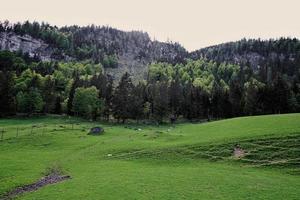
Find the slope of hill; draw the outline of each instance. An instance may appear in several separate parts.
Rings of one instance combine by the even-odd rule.
[[[252,68],[254,72],[258,73],[264,77],[264,80],[271,80],[278,73],[286,74],[292,76],[299,73],[300,59],[300,41],[295,38],[281,38],[277,40],[270,39],[270,40],[251,39],[247,40],[245,39],[235,42],[230,42],[222,44],[201,49],[190,53],[190,57],[194,59],[204,58],[215,61],[219,63],[223,62],[237,64],[241,66],[248,66]]]
[[[238,64],[242,66],[249,66],[258,73],[263,74],[264,78],[270,80],[275,76],[278,71],[291,75],[298,72],[300,61],[300,41],[297,39],[283,38],[275,40],[245,39],[235,42],[231,42],[205,48],[189,53],[179,43],[152,41],[146,32],[136,31],[127,32],[108,27],[91,25],[83,27],[75,26],[67,26],[60,28],[45,23],[29,22],[11,24],[7,21],[0,23],[0,50],[20,51],[27,53],[32,57],[36,57],[44,61],[55,60],[61,60],[65,61],[90,59],[95,62],[101,62],[106,69],[106,72],[111,74],[119,79],[121,75],[127,71],[136,79],[140,80],[146,78],[147,66],[152,62],[167,62],[173,64],[182,63],[188,58],[197,59],[204,58],[218,62],[224,62]]]
[[[63,182],[46,186],[34,192],[24,194],[17,199],[168,199],[250,199],[297,199],[300,194],[299,160],[300,156],[299,152],[300,114],[287,114],[237,118],[201,124],[178,124],[174,127],[166,126],[156,126],[134,125],[124,127],[119,125],[103,124],[65,117],[43,117],[27,119],[0,119],[0,125],[4,130],[4,140],[0,142],[0,195],[19,186],[32,183],[41,178],[45,172],[57,170],[64,174],[69,174],[72,178]],[[104,127],[105,133],[100,136],[87,136],[88,128],[100,125]],[[245,157],[235,157],[234,149],[238,145],[246,153]],[[272,165],[264,165],[268,161]],[[290,161],[285,163],[278,165],[284,161]]]
[[[147,65],[155,61],[160,61],[174,63],[183,62],[188,53],[179,43],[167,43],[151,40],[147,33],[136,31],[127,32],[118,30],[110,27],[90,26],[83,27],[73,26],[58,28],[45,23],[40,24],[35,22],[31,23],[27,22],[24,23],[10,24],[6,22],[0,24],[0,50],[20,51],[27,53],[32,57],[36,57],[44,61],[57,60],[61,60],[65,61],[90,59],[95,62],[101,62],[108,72],[118,78],[127,71],[133,75],[136,79],[143,79],[146,77]]]

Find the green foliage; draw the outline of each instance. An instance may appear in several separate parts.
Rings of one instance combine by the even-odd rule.
[[[252,115],[258,113],[259,113],[259,93],[265,85],[257,80],[253,78],[252,78],[247,82],[246,82],[244,86],[245,90],[245,106],[244,108],[246,113],[250,114],[248,115]]]
[[[153,116],[156,121],[161,122],[163,121],[164,117],[166,117],[168,115],[169,111],[169,100],[168,89],[168,85],[164,82],[160,82],[156,84],[155,83],[154,87],[152,95],[153,95]]]
[[[15,78],[15,73],[10,71],[1,71],[0,69],[0,117],[11,116],[9,115],[14,115],[16,110],[16,104],[15,97],[14,92],[15,94],[14,88],[15,82],[16,76]]]
[[[120,120],[124,123],[126,119],[130,118],[132,113],[131,110],[132,98],[133,96],[132,95],[133,85],[129,74],[127,73],[125,73],[122,77],[115,91],[113,98],[113,114],[116,119]]]
[[[164,82],[168,82],[168,87],[170,91],[179,91],[183,88],[182,93],[185,100],[175,106],[178,113],[189,119],[198,118],[207,118],[208,120],[212,117],[224,117],[270,113],[293,112],[299,111],[299,103],[296,97],[296,93],[300,91],[296,85],[292,86],[291,76],[278,72],[277,76],[272,81],[268,80],[260,81],[261,77],[250,68],[245,66],[241,68],[240,66],[231,64],[213,62],[205,59],[187,60],[185,64],[172,65],[165,63],[154,63],[149,66],[148,83]],[[174,110],[174,106],[171,105],[177,97],[173,95],[170,99],[171,110]],[[179,83],[175,88],[171,84],[176,78]],[[299,78],[295,78],[292,80],[299,80]]]
[[[43,40],[53,46],[55,46],[62,49],[68,49],[70,46],[70,38],[66,35],[60,32],[57,27],[53,27],[48,24],[43,23],[39,24],[38,22],[29,23],[31,22],[27,21],[22,24],[20,23],[15,24],[12,29],[15,33],[23,35],[26,34],[30,35],[35,38],[39,38]]]
[[[117,68],[118,66],[118,60],[116,55],[115,54],[113,55],[105,55],[102,62],[105,69],[106,68]]]
[[[149,81],[164,81],[168,80],[173,77],[172,76],[174,72],[172,65],[167,63],[154,63],[149,66]]]
[[[149,102],[145,102],[143,106],[143,114],[146,119],[149,119],[151,112],[151,103]]]
[[[101,103],[99,99],[98,100],[99,93],[98,95],[98,91],[95,86],[86,88],[80,87],[75,90],[75,93],[73,103],[73,112],[78,115],[80,115],[87,118],[94,118],[101,109]]]
[[[186,118],[190,120],[198,120],[260,114],[277,113],[299,112],[300,106],[299,68],[297,54],[292,54],[286,63],[288,68],[283,68],[281,59],[276,58],[260,66],[252,67],[250,60],[247,64],[241,61],[240,65],[230,64],[226,58],[218,58],[226,62],[211,61],[203,56],[197,60],[187,59],[183,62],[174,63],[173,60],[182,60],[181,56],[170,59],[160,57],[161,62],[155,62],[149,65],[148,78],[143,84],[133,85],[129,75],[118,84],[113,84],[113,77],[104,73],[104,68],[118,67],[118,51],[126,44],[112,43],[108,44],[104,41],[87,40],[83,33],[89,33],[92,39],[98,34],[106,36],[112,34],[119,38],[117,33],[110,29],[95,27],[82,28],[74,27],[67,27],[59,29],[45,25],[33,24],[26,22],[24,28],[32,34],[34,29],[37,33],[34,37],[41,37],[38,33],[42,26],[47,27],[51,32],[60,31],[65,35],[72,35],[72,49],[68,52],[76,55],[76,48],[84,51],[82,61],[62,62],[42,62],[20,52],[15,53],[0,51],[0,64],[1,76],[7,76],[9,79],[3,78],[0,87],[0,91],[3,97],[1,111],[10,115],[16,113],[16,95],[20,92],[27,95],[30,89],[38,90],[44,103],[43,109],[39,112],[61,114],[63,105],[63,111],[69,115],[73,114],[73,101],[76,88],[95,86],[98,92],[98,99],[103,102],[101,112],[98,111],[92,114],[93,118],[101,117],[107,120],[112,119],[121,120],[151,118],[161,122],[169,117],[176,118]],[[252,52],[260,50],[253,47],[247,49],[247,42],[241,42],[242,49],[239,45],[233,52],[229,52],[229,61],[231,53]],[[277,44],[290,44],[293,52],[298,48],[292,45],[298,41],[279,40]],[[148,56],[141,51],[137,59],[141,59]],[[22,24],[18,24],[15,29],[22,32]],[[63,44],[63,37],[57,36],[58,40]],[[9,26],[5,24],[5,31],[10,31]],[[273,47],[276,51],[281,52],[280,47]],[[57,50],[58,55],[62,55],[63,51]],[[224,53],[220,47],[221,57]],[[228,52],[232,48],[229,44]],[[272,46],[273,42],[268,43]]]
[[[191,81],[195,87],[198,87],[208,93],[211,93],[212,87],[215,82],[222,82],[222,86],[228,87],[230,81],[235,79],[239,73],[239,66],[235,65],[222,63],[219,65],[216,63],[207,61],[207,60],[200,59],[195,61],[189,59],[185,65],[177,65],[173,66],[169,64],[165,63],[154,63],[149,66],[149,81],[167,81],[174,80],[176,76],[179,77],[180,81],[185,84]]]
[[[20,112],[29,113],[34,113],[42,111],[44,104],[42,97],[39,91],[35,88],[31,88],[28,92],[24,92],[20,91],[16,96],[17,102],[18,111]]]
[[[145,84],[141,83],[137,84],[139,85],[134,86],[131,93],[132,93],[131,97],[130,98],[131,100],[129,106],[130,104],[129,110],[130,108],[130,118],[136,119],[137,120],[142,119],[146,117],[144,114],[148,114],[144,112],[146,111],[144,107],[145,97],[145,91],[146,87]]]
[[[65,77],[69,78],[73,78],[73,74],[76,72],[78,75],[82,76],[89,75],[93,75],[98,74],[103,72],[103,68],[101,64],[95,64],[91,62],[87,61],[82,61],[84,62],[69,62],[59,63],[58,66],[58,70],[55,71],[59,71],[63,73]]]

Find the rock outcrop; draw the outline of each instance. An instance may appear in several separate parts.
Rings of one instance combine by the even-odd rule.
[[[83,43],[96,43],[100,51],[104,51],[107,55],[113,48],[113,52],[117,55],[118,61],[118,67],[112,68],[105,68],[105,72],[108,73],[114,77],[115,81],[118,81],[125,72],[129,72],[132,75],[134,82],[146,78],[148,68],[147,66],[152,62],[159,61],[175,63],[181,58],[181,62],[187,54],[186,50],[178,44],[172,43],[167,43],[151,40],[147,33],[136,31],[127,32],[114,29],[99,28],[94,32],[89,32],[85,35],[85,28],[79,28],[76,33],[73,33],[75,39],[79,36]],[[0,50],[7,50],[16,52],[20,51],[27,54],[31,57],[36,57],[43,61],[60,61],[81,60],[78,58],[68,56],[65,50],[49,44],[41,39],[35,38],[29,35],[19,35],[11,31],[7,32],[0,32]]]
[[[24,53],[26,53],[31,57],[37,56],[39,58],[43,61],[48,61],[53,60],[52,56],[54,51],[50,46],[41,40],[39,39],[32,38],[31,36],[27,35],[18,35],[12,32],[0,32],[0,49],[2,50],[17,51],[21,51]]]

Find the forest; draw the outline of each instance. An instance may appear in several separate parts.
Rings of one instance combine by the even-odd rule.
[[[263,78],[270,72],[256,71],[250,67],[212,61],[203,58],[195,60],[186,59],[184,63],[172,64],[164,62],[153,62],[148,67],[148,75],[147,80],[142,80],[134,85],[129,73],[125,73],[117,84],[112,77],[104,72],[104,65],[89,60],[66,62],[62,61],[44,62],[37,60],[19,52],[0,51],[0,109],[1,117],[11,116],[17,114],[30,115],[51,113],[56,114],[65,114],[83,117],[89,119],[111,120],[124,123],[128,120],[143,120],[154,121],[159,123],[171,120],[173,122],[179,119],[194,120],[208,120],[240,116],[279,113],[300,112],[299,66],[291,73],[287,73],[283,70],[274,69],[270,80]]]
[[[0,33],[13,33],[19,35],[28,35],[46,42],[50,48],[55,48],[55,57],[48,61],[42,61],[38,55],[31,55],[21,50],[13,52],[3,49],[0,52],[0,116],[47,114],[64,114],[78,116],[94,120],[98,119],[122,122],[129,120],[142,120],[159,122],[181,120],[208,120],[240,116],[296,112],[300,112],[300,43],[298,39],[285,38],[265,40],[243,39],[239,41],[222,44],[202,49],[189,53],[177,43],[161,43],[150,39],[146,32],[124,32],[116,29],[91,25],[86,27],[72,26],[67,26],[59,28],[46,23],[28,22],[12,24],[5,21],[0,23]],[[147,78],[138,80],[125,71],[119,81],[112,74],[106,73],[106,68],[118,68],[119,56],[129,52],[141,63],[147,65]],[[72,59],[65,59],[63,55],[69,55]]]

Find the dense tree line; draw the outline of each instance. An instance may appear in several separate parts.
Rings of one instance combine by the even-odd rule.
[[[276,78],[278,72],[282,74],[286,74],[289,76],[299,73],[300,57],[300,41],[295,38],[280,38],[275,40],[273,39],[268,40],[254,39],[243,39],[239,41],[226,43],[201,49],[190,54],[190,57],[194,59],[205,58],[220,63],[224,62],[229,63],[237,64],[242,67],[247,66],[251,67],[253,71],[259,73],[260,81],[271,81]]]
[[[120,122],[124,122],[129,119],[138,120],[144,119],[160,122],[170,119],[173,121],[179,118],[183,118],[191,120],[200,119],[224,118],[237,116],[278,113],[300,112],[300,90],[299,73],[291,75],[278,71],[271,80],[263,80],[260,73],[253,71],[251,67],[242,67],[238,65],[213,62],[204,59],[196,60],[187,60],[185,64],[154,63],[150,65],[147,79],[134,85],[129,74],[125,73],[118,84],[114,84],[111,76],[104,74],[102,65],[91,62],[37,62],[33,60],[26,60],[26,55],[4,51],[0,51],[0,112],[2,117],[22,113],[30,115],[36,113],[50,113],[75,115],[91,119],[113,119]]]
[[[274,54],[283,55],[289,55],[293,56],[298,57],[299,52],[300,48],[300,41],[295,38],[285,38],[281,37],[283,38],[266,40],[258,39],[244,39],[234,42],[230,42],[209,47],[200,49],[195,51],[191,53],[191,57],[196,59],[200,57],[206,57],[207,59],[214,60],[220,62],[229,61],[233,61],[234,55],[241,55],[249,53],[256,53],[265,57],[272,56],[278,56]],[[239,62],[242,60],[236,60]]]

